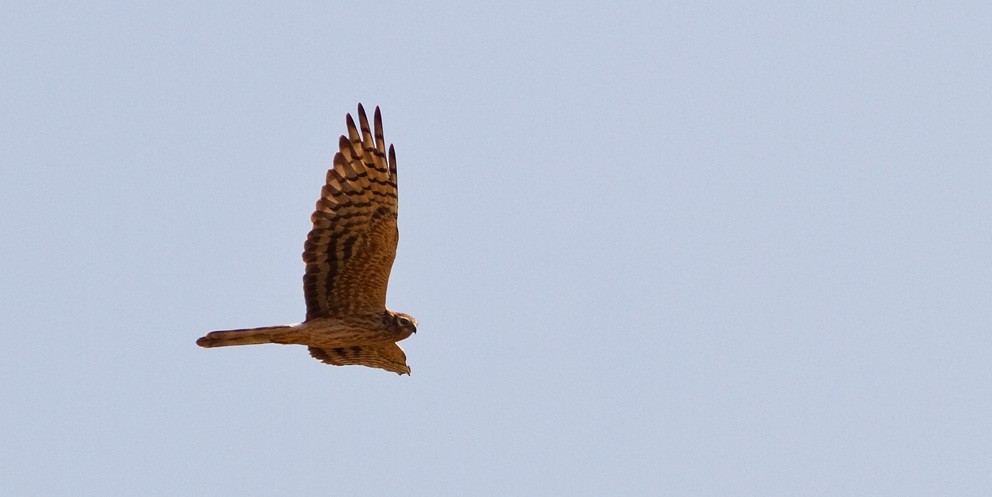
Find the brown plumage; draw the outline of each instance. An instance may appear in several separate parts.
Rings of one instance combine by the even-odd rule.
[[[398,241],[396,160],[393,146],[386,152],[379,107],[374,110],[374,135],[363,107],[358,105],[359,128],[350,114],[346,116],[348,136],[340,136],[339,147],[311,219],[313,226],[306,240],[303,257],[306,267],[304,278],[304,293],[307,309],[306,320],[301,324],[211,332],[196,341],[202,348],[267,343],[308,345],[312,357],[331,365],[362,365],[404,374],[410,374],[404,352],[396,343],[416,332],[416,320],[408,315],[387,310],[385,304],[388,281]]]

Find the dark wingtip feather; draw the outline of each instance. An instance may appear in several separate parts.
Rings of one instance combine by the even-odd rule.
[[[357,155],[357,151],[352,146],[352,144],[349,138],[343,135],[341,135],[339,139],[339,150],[343,151],[348,150],[351,154],[352,158]],[[346,164],[347,160],[342,154],[342,164]],[[337,153],[335,157],[337,157]]]
[[[395,183],[397,176],[397,170],[395,150],[393,145],[391,144],[389,148],[388,154],[388,158],[389,166],[390,173]]]

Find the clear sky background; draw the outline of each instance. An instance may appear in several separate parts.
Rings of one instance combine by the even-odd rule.
[[[574,3],[176,2],[5,2],[0,7],[0,492],[12,496],[175,496],[368,495],[769,496],[990,495],[992,489],[992,9],[987,2]],[[389,306],[419,318],[419,333],[404,342],[413,376],[319,364],[302,347],[262,346],[204,350],[193,341],[208,330],[298,322],[304,318],[301,253],[312,210],[345,121],[358,102],[383,108],[386,139],[397,146],[400,180],[400,245],[389,290]]]

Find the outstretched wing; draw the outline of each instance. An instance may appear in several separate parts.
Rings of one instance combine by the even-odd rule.
[[[342,347],[327,349],[309,347],[311,356],[327,364],[343,366],[344,365],[359,365],[387,370],[401,375],[405,374],[409,375],[411,371],[406,362],[406,356],[402,349],[395,343],[382,343],[382,344]]]
[[[304,289],[308,320],[316,317],[376,312],[384,309],[388,281],[398,241],[396,163],[394,149],[390,145],[387,160],[379,107],[374,112],[374,137],[363,107],[359,103],[358,112],[361,134],[351,115],[347,115],[348,136],[340,136],[339,151],[334,157],[332,169],[327,172],[326,182],[311,218],[314,225],[307,238],[303,255],[306,266]]]

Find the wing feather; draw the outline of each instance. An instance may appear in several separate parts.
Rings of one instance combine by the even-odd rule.
[[[379,368],[399,374],[410,374],[411,370],[406,363],[406,357],[404,352],[396,343],[386,343],[382,344],[331,348],[327,349],[314,347],[309,347],[310,355],[316,359],[326,364],[342,366],[347,365],[360,365],[375,368]]]
[[[387,286],[398,240],[397,219],[397,190],[395,170],[395,153],[390,145],[388,163],[386,158],[380,111],[376,107],[372,132],[364,108],[358,105],[359,128],[350,114],[346,115],[347,135],[339,138],[339,150],[335,155],[311,219],[313,226],[304,245],[303,259],[306,264],[304,287],[308,320],[316,317],[380,311],[384,309]]]

